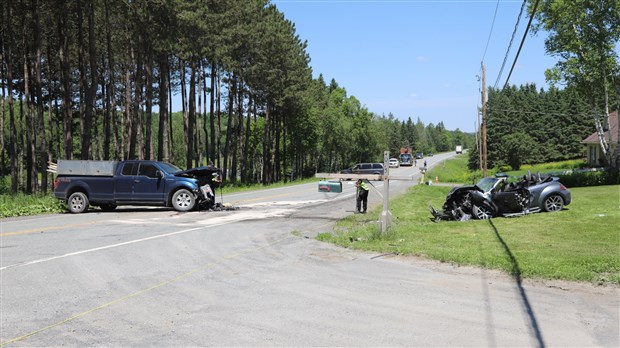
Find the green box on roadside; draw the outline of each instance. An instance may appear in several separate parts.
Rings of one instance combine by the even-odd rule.
[[[337,193],[341,193],[342,191],[342,182],[340,181],[319,181],[318,190],[318,192]]]

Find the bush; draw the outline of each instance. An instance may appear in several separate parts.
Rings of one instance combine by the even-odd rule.
[[[568,187],[582,187],[606,185],[615,185],[620,184],[620,172],[616,169],[607,169],[607,170],[580,172],[574,172],[566,174],[553,175],[559,177],[561,182]]]

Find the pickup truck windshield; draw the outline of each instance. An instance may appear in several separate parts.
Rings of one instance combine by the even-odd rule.
[[[181,169],[171,164],[163,162],[160,162],[159,164],[165,172],[169,174],[173,174],[177,172],[181,171]]]

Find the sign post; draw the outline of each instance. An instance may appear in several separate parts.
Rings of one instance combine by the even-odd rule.
[[[389,210],[389,178],[390,180],[389,171],[389,151],[384,151],[384,164],[385,172],[384,176],[383,197],[383,209],[380,218],[379,226],[380,224],[380,233],[387,232],[391,224],[391,218],[392,214]]]
[[[381,233],[387,232],[391,224],[392,215],[389,209],[389,184],[390,180],[401,180],[410,181],[414,180],[413,175],[409,176],[389,176],[389,151],[384,151],[384,165],[385,171],[383,175],[373,174],[344,174],[322,173],[316,173],[314,177],[319,178],[344,179],[351,179],[355,180],[360,179],[384,181],[383,192],[381,193],[377,190],[378,194],[382,196],[383,202],[383,208],[379,220],[379,229]]]

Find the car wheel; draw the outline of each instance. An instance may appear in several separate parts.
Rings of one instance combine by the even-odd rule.
[[[481,205],[483,206],[480,206],[474,205],[472,209],[473,216],[477,219],[481,220],[485,220],[490,219],[493,217],[493,213],[491,209],[487,206]]]
[[[89,206],[89,200],[87,196],[82,192],[74,192],[69,198],[67,202],[69,211],[76,214],[78,213],[82,213],[88,210]]]
[[[172,197],[172,205],[175,210],[183,212],[192,210],[194,208],[196,201],[195,197],[189,190],[185,189],[181,189],[176,191]]]
[[[547,212],[555,212],[560,211],[563,209],[564,203],[563,199],[560,195],[556,194],[553,194],[545,198],[542,209]]]
[[[109,212],[114,211],[117,207],[117,205],[113,204],[102,204],[104,205],[100,205],[101,210],[107,212]]]

